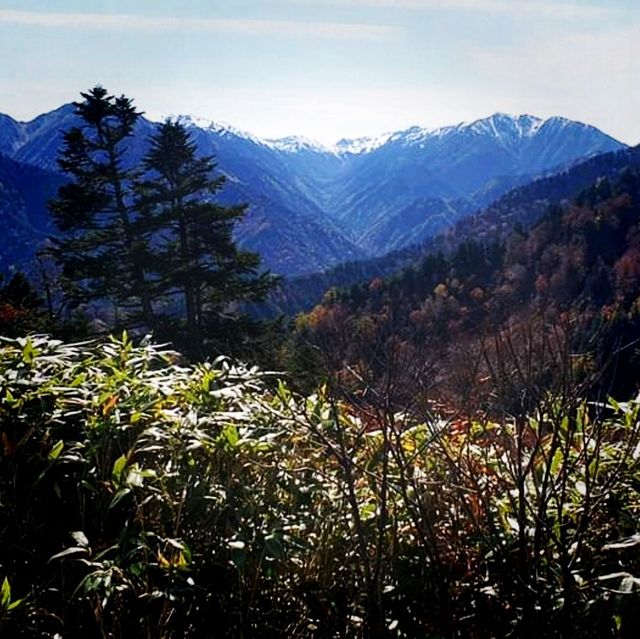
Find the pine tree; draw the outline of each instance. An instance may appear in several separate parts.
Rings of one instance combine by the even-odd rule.
[[[164,301],[164,325],[183,336],[182,340],[171,334],[170,338],[194,357],[201,357],[211,349],[228,354],[242,352],[242,344],[258,325],[237,309],[241,303],[262,300],[275,280],[267,273],[258,274],[260,259],[257,254],[238,249],[232,237],[234,224],[245,214],[246,205],[222,206],[213,199],[224,183],[224,176],[213,177],[215,163],[211,157],[198,157],[196,146],[183,125],[178,122],[165,121],[151,140],[151,147],[143,161],[144,177],[137,186],[139,196],[136,203],[141,215],[140,224],[154,250],[154,263],[158,265],[153,283],[154,294]],[[176,313],[176,307],[184,311],[184,322]]]
[[[61,169],[71,180],[61,187],[56,198],[49,204],[53,219],[61,234],[54,242],[52,253],[60,266],[69,291],[76,303],[111,301],[123,316],[119,319],[130,325],[152,326],[153,318],[151,295],[145,271],[148,255],[144,237],[140,235],[133,208],[132,187],[133,170],[125,162],[128,141],[140,116],[129,98],[112,96],[100,85],[82,95],[83,101],[74,104],[81,124],[64,133],[64,148],[58,162]]]

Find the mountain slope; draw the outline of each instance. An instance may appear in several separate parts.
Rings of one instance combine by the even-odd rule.
[[[0,241],[0,272],[7,272],[14,268],[22,268],[33,255],[40,244],[51,232],[50,218],[46,206],[47,201],[56,193],[63,180],[58,174],[35,167],[19,163],[0,154],[0,218],[2,222],[2,241]]]
[[[228,177],[227,185],[220,193],[220,199],[226,203],[248,202],[250,206],[246,217],[237,227],[237,237],[243,247],[260,252],[267,267],[278,273],[294,275],[322,270],[345,260],[361,258],[367,255],[351,243],[309,198],[298,188],[285,162],[279,159],[279,153],[251,137],[229,128],[182,118],[183,122],[191,132],[201,153],[216,156],[220,171]],[[19,123],[6,116],[0,121],[0,149],[22,164],[38,167],[47,171],[56,170],[56,161],[61,148],[63,131],[77,124],[72,105],[66,105],[30,122]],[[128,143],[128,156],[134,163],[142,157],[148,147],[148,140],[155,128],[154,123],[141,117],[134,136]]]
[[[557,174],[536,180],[512,190],[478,213],[464,218],[452,227],[430,237],[424,243],[407,246],[383,256],[340,265],[323,273],[286,280],[271,297],[269,308],[262,309],[266,315],[282,313],[293,315],[301,311],[309,310],[313,305],[319,303],[328,289],[333,288],[345,289],[369,282],[375,278],[386,277],[407,268],[411,269],[428,255],[440,252],[448,254],[456,250],[459,245],[467,240],[487,242],[499,241],[510,234],[516,224],[526,229],[548,213],[551,207],[559,205],[575,197],[586,188],[601,181],[619,181],[627,171],[640,171],[640,146],[633,147],[593,157]]]
[[[293,370],[309,371],[314,352],[322,353],[345,389],[366,388],[362,400],[377,402],[376,388],[385,387],[412,401],[426,386],[430,396],[444,402],[458,395],[490,412],[494,408],[509,411],[528,404],[539,406],[549,398],[550,379],[557,372],[555,402],[570,379],[590,386],[596,396],[614,391],[630,397],[636,394],[640,368],[636,346],[640,337],[640,165],[638,148],[630,164],[590,183],[577,197],[551,208],[528,229],[514,228],[504,236],[485,242],[468,237],[447,252],[430,252],[400,272],[329,293],[309,314],[298,316],[287,353]],[[500,386],[485,385],[492,377]]]
[[[249,203],[248,215],[237,227],[237,238],[242,245],[261,254],[266,263],[276,272],[290,275],[316,272],[346,260],[365,257],[366,253],[350,242],[297,181],[287,161],[288,155],[280,152],[254,137],[226,127],[189,118],[179,118],[186,125],[202,154],[215,156],[219,168],[227,177],[227,184],[218,196],[221,201],[228,204],[242,202]]]
[[[425,238],[420,231],[427,220],[415,211],[423,208],[425,200],[442,199],[440,209],[430,208],[424,215],[443,217],[453,223],[458,218],[480,208],[511,188],[542,174],[597,154],[622,149],[624,145],[592,127],[560,118],[541,119],[526,115],[515,117],[498,114],[472,123],[431,130],[414,127],[391,136],[385,143],[368,153],[354,157],[339,177],[341,181],[328,206],[348,229],[355,242],[375,254],[414,242]],[[391,219],[401,239],[395,238],[390,246],[386,241],[386,234],[371,234],[371,228]]]
[[[23,140],[25,135],[24,128],[21,124],[4,114],[0,114],[0,139],[1,147],[6,155],[11,155],[23,144]]]
[[[261,252],[267,266],[279,274],[298,275],[324,270],[342,262],[378,255],[422,242],[491,203],[512,188],[596,154],[625,147],[593,127],[561,118],[540,119],[530,115],[516,116],[497,114],[483,120],[432,130],[416,127],[379,137],[344,140],[329,148],[309,139],[294,136],[277,140],[262,140],[229,126],[186,116],[178,116],[192,134],[201,153],[215,156],[220,170],[229,180],[220,196],[225,203],[249,202],[248,214],[237,228],[237,239],[246,248]],[[23,124],[5,116],[0,117],[0,151],[20,162],[54,172],[64,130],[77,123],[70,104]],[[144,154],[156,124],[141,117],[127,153],[134,163]]]

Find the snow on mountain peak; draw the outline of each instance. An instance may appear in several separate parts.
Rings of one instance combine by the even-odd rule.
[[[351,139],[344,138],[332,145],[325,145],[313,139],[302,136],[289,136],[284,138],[263,140],[263,143],[273,149],[288,153],[310,152],[319,153],[328,153],[339,156],[352,155],[356,155],[370,152],[386,143],[392,135],[391,133],[385,133],[377,136],[367,137],[362,137]]]
[[[273,149],[287,153],[311,152],[320,153],[329,153],[332,151],[316,140],[302,136],[287,136],[287,137],[275,139],[265,139],[260,141],[265,145]]]
[[[163,120],[168,119],[178,122],[188,128],[196,128],[207,131],[210,131],[222,136],[230,135],[252,141],[257,144],[261,144],[264,142],[248,132],[240,130],[232,125],[223,121],[217,121],[189,114],[185,115],[179,115],[171,114],[160,119]]]
[[[436,141],[452,136],[465,136],[489,138],[493,139],[500,145],[507,149],[515,150],[525,142],[534,138],[542,129],[557,128],[563,128],[567,126],[586,126],[568,119],[559,117],[552,117],[544,119],[529,114],[513,115],[498,112],[487,117],[476,120],[435,128],[428,128],[416,126],[386,136],[385,141],[408,147],[417,147],[422,148]]]
[[[350,139],[344,138],[331,145],[326,145],[309,137],[294,135],[278,138],[260,138],[225,123],[191,115],[170,115],[170,119],[180,122],[187,127],[193,127],[223,136],[232,136],[242,138],[256,144],[279,152],[293,155],[301,153],[329,154],[340,157],[367,154],[389,143],[397,144],[402,146],[423,148],[433,142],[454,135],[491,138],[506,149],[516,151],[522,143],[535,137],[542,129],[546,131],[569,126],[587,126],[562,117],[556,116],[544,119],[529,114],[511,115],[500,112],[496,112],[490,116],[472,121],[434,128],[416,126],[400,131]]]
[[[488,117],[477,120],[462,126],[462,128],[476,134],[485,135],[489,135],[503,141],[509,140],[513,141],[525,138],[530,138],[535,135],[544,122],[544,120],[531,115],[526,114],[514,116],[503,113],[496,113]]]
[[[366,137],[362,137],[351,139],[344,138],[335,143],[332,148],[333,152],[339,155],[356,155],[373,151],[386,143],[394,134],[386,132],[377,136]]]

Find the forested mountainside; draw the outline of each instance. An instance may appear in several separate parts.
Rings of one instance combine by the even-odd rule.
[[[0,243],[0,273],[7,273],[16,265],[25,266],[27,259],[34,255],[34,251],[54,230],[47,207],[48,200],[54,196],[63,181],[61,174],[17,162],[0,153],[0,213],[3,228]]]
[[[262,312],[268,315],[283,313],[289,315],[308,310],[322,299],[323,294],[330,288],[342,288],[378,277],[384,277],[418,262],[428,253],[439,251],[450,253],[462,240],[492,241],[509,234],[516,224],[526,228],[537,221],[550,207],[576,196],[579,192],[600,179],[616,180],[621,173],[630,168],[640,168],[640,146],[597,156],[551,176],[539,179],[512,190],[481,211],[458,222],[454,226],[422,243],[391,252],[386,256],[342,264],[325,272],[285,280],[271,296],[270,300]]]
[[[518,228],[501,237],[475,239],[467,236],[452,252],[429,251],[420,261],[387,278],[377,278],[327,293],[323,303],[296,321],[299,344],[313,344],[330,358],[331,365],[349,375],[348,371],[362,368],[375,379],[384,376],[390,352],[402,353],[402,361],[411,361],[411,370],[425,364],[426,353],[432,365],[439,364],[432,378],[442,384],[443,396],[455,386],[454,378],[460,375],[461,362],[452,361],[461,355],[470,358],[465,373],[481,376],[488,374],[481,361],[472,362],[471,352],[480,335],[489,340],[497,339],[503,330],[522,331],[517,339],[523,340],[527,330],[542,340],[542,330],[530,328],[538,320],[557,326],[570,326],[576,340],[601,330],[597,340],[582,346],[586,365],[601,371],[602,357],[615,359],[620,374],[607,377],[611,386],[624,393],[632,392],[640,373],[632,345],[640,335],[640,316],[638,310],[640,271],[640,170],[637,165],[621,170],[617,179],[600,178],[570,203],[550,208],[530,229]],[[467,381],[457,389],[477,387],[477,379]],[[539,369],[540,378],[553,373]],[[411,394],[411,383],[403,389]],[[618,355],[614,340],[622,350]]]
[[[530,116],[512,117],[498,114],[473,123],[431,130],[416,127],[373,140],[344,140],[331,149],[296,137],[279,140],[261,140],[231,127],[187,117],[178,118],[191,132],[201,153],[215,155],[219,170],[228,177],[227,187],[219,194],[225,204],[249,202],[247,217],[237,225],[236,236],[243,247],[259,252],[267,266],[279,274],[298,275],[321,271],[343,262],[378,255],[425,240],[491,202],[511,188],[587,157],[625,146],[592,127],[560,118],[544,120]],[[20,163],[55,172],[63,132],[75,123],[72,105],[66,105],[24,124],[3,115],[0,121],[0,152]],[[129,146],[128,158],[135,163],[144,153],[155,124],[141,117]],[[20,266],[32,256],[32,251],[12,253]],[[26,247],[36,247],[27,236],[18,243]],[[7,201],[6,208],[16,208]]]

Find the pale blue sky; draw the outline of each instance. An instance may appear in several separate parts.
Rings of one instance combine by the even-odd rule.
[[[628,143],[640,143],[640,0],[234,0],[206,2],[202,0],[0,0],[0,110],[23,120],[77,98],[79,92],[101,82],[111,92],[127,94],[152,117],[170,113],[187,113],[230,123],[266,138],[301,133],[325,142],[419,125],[436,126],[483,117],[495,111],[565,116],[592,123]]]

